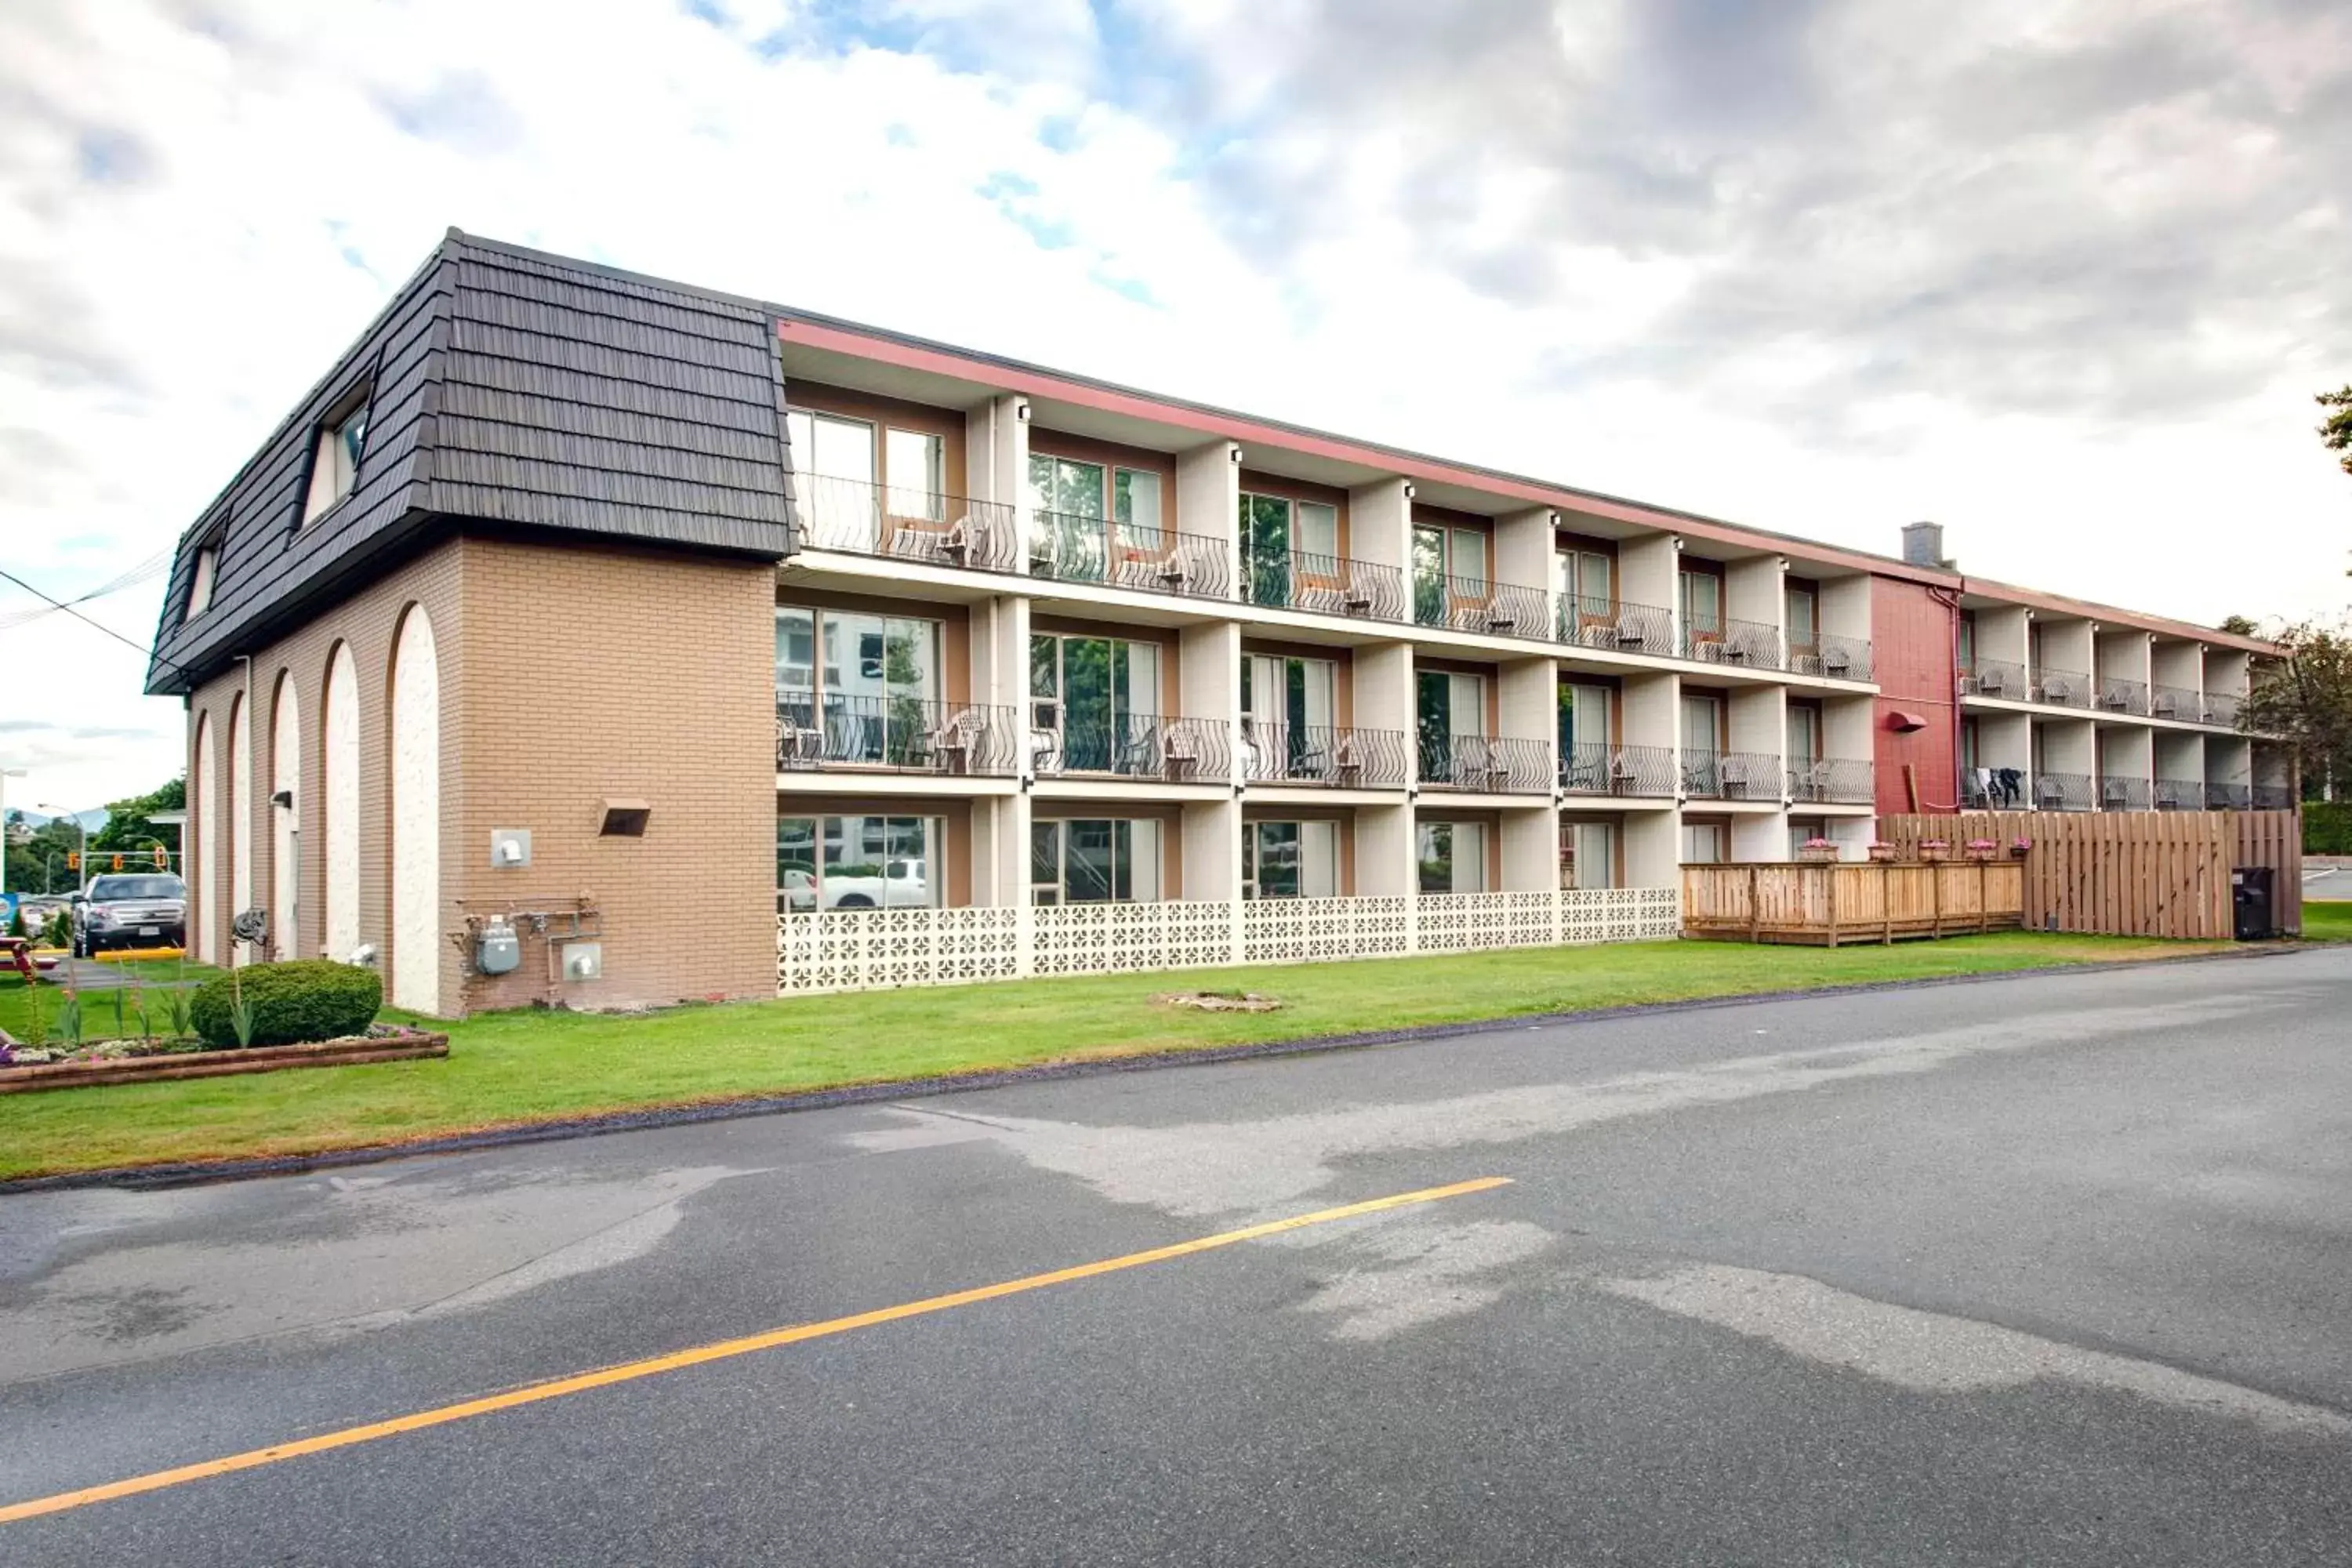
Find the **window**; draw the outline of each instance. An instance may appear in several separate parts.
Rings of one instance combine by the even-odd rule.
[[[885,433],[885,470],[887,488],[887,510],[892,519],[938,524],[945,521],[945,444],[941,436],[891,427]]]
[[[1790,817],[1788,824],[1790,852],[1790,859],[1801,858],[1801,852],[1807,842],[1814,838],[1828,839],[1826,820]]]
[[[803,410],[788,410],[786,422],[791,460],[795,471],[795,494],[815,543],[821,547],[872,551],[879,542],[879,522],[873,484],[876,478],[875,428],[866,422]]]
[[[1560,826],[1559,856],[1559,886],[1565,889],[1612,888],[1617,885],[1617,826],[1607,822],[1564,820]]]
[[[305,523],[320,515],[351,493],[361,468],[368,423],[368,392],[364,389],[350,397],[320,426],[314,449],[310,479],[303,514]]]
[[[1598,552],[1560,550],[1555,553],[1554,587],[1566,615],[1568,606],[1574,606],[1577,614],[1593,617],[1607,617],[1614,608],[1613,557]]]
[[[1813,584],[1791,579],[1788,581],[1784,594],[1784,610],[1787,640],[1792,650],[1817,651],[1819,647],[1819,613],[1818,590]]]
[[[1962,611],[1958,628],[1958,659],[1963,669],[1973,669],[1976,655],[1976,618],[1974,611]]]
[[[940,906],[943,878],[939,873],[944,834],[942,818],[918,816],[779,815],[776,839],[778,911],[806,912],[821,910]]]
[[[1681,699],[1681,762],[1685,789],[1687,793],[1712,795],[1720,794],[1721,700],[1714,696],[1685,692]]]
[[[1721,640],[1724,629],[1721,579],[1712,574],[1683,570],[1678,576],[1679,608],[1687,640]]]
[[[1093,581],[1109,581],[1108,563],[1125,552],[1161,552],[1167,548],[1162,526],[1161,476],[1156,472],[1074,460],[1033,452],[1029,461],[1028,495],[1037,550],[1055,574]]]
[[[1031,723],[1036,771],[1138,773],[1156,772],[1160,764],[1160,647],[1156,644],[1104,637],[1040,635],[1032,637]]]
[[[1457,757],[1471,766],[1483,766],[1486,748],[1475,745],[1475,739],[1488,734],[1484,679],[1480,675],[1426,669],[1416,671],[1416,715],[1422,778],[1426,782],[1455,783]]]
[[[1241,668],[1243,734],[1250,778],[1327,777],[1333,766],[1332,751],[1338,738],[1333,731],[1338,666],[1332,660],[1253,655],[1245,657]]]
[[[775,611],[774,676],[781,732],[789,751],[830,762],[903,765],[918,758],[940,720],[940,624],[924,619],[785,606]]]
[[[1608,687],[1564,682],[1558,688],[1558,741],[1562,757],[1583,757],[1604,753],[1612,742],[1613,690]]]
[[[1694,822],[1686,820],[1682,826],[1681,835],[1682,861],[1686,864],[1708,864],[1722,863],[1728,860],[1728,826],[1719,822]]]
[[[1786,720],[1788,766],[1792,770],[1808,770],[1822,755],[1821,742],[1822,718],[1820,707],[1808,703],[1791,703],[1788,708]]]
[[[1245,823],[1243,846],[1243,896],[1246,899],[1325,898],[1339,896],[1338,822],[1328,820],[1260,821]]]
[[[1419,890],[1425,894],[1481,892],[1486,889],[1486,827],[1483,823],[1429,821],[1416,825]]]
[[[1962,718],[1960,728],[1960,750],[1959,761],[1964,778],[1973,773],[1984,765],[1981,761],[1981,737],[1979,721],[1974,715]]]
[[[1330,504],[1244,492],[1240,499],[1239,528],[1244,573],[1253,603],[1281,606],[1298,605],[1302,589],[1342,587],[1338,510]]]
[[[1488,542],[1486,534],[1475,529],[1416,524],[1411,532],[1416,621],[1425,625],[1445,625],[1457,600],[1482,605],[1489,595]]]
[[[1032,828],[1032,900],[1038,905],[1113,901],[1155,901],[1160,898],[1161,824],[1155,819],[1036,820]]]
[[[213,593],[218,549],[211,544],[198,548],[184,620],[192,619],[201,615],[208,608]]]

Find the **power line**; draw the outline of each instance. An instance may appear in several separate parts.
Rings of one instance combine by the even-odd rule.
[[[70,603],[60,601],[5,570],[0,570],[0,577],[43,600],[57,610],[70,616],[144,655],[152,653],[149,647],[84,615]]]
[[[0,616],[0,631],[9,630],[72,606],[88,603],[148,581],[168,570],[173,559],[172,552],[166,551],[156,553],[123,574],[69,601],[52,601],[44,606]]]

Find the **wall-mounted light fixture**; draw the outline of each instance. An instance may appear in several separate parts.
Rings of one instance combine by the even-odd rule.
[[[1032,418],[1032,408],[1028,401],[1024,399],[1015,403],[1015,416],[1018,421],[1026,422]]]
[[[1403,483],[1403,496],[1409,500],[1414,499],[1417,493],[1416,487],[1412,481],[1408,480]]]
[[[1236,445],[1229,446],[1229,458],[1232,463],[1239,467],[1244,461],[1244,450]]]
[[[1561,525],[1562,520],[1561,514],[1555,510],[1547,513],[1549,525],[1556,528]]]

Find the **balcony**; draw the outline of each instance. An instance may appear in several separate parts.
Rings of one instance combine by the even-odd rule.
[[[2088,710],[2093,705],[2094,687],[2089,676],[2079,672],[2043,668],[2034,672],[2032,700],[2043,704]]]
[[[1738,752],[1684,751],[1681,762],[1683,794],[1696,799],[1780,801],[1781,791],[1774,786],[1784,783],[1782,761],[1777,754]]]
[[[2198,689],[2157,683],[2150,688],[2149,712],[2153,717],[2188,721],[2200,721],[2202,717],[2201,697]]]
[[[2225,692],[2207,691],[2201,695],[2202,720],[2205,723],[2235,728],[2238,722],[2242,700],[2242,694]]]
[[[1195,598],[1225,599],[1231,597],[1231,545],[1222,539],[1046,510],[1032,510],[1029,533],[1029,574],[1036,578],[1088,584]]]
[[[1692,660],[1770,669],[1785,668],[1780,628],[1759,623],[1717,617],[1699,617],[1685,623],[1681,649],[1682,657]]]
[[[1870,640],[1822,633],[1811,643],[1791,643],[1788,668],[1792,673],[1861,681],[1873,679],[1872,646]]]
[[[1548,794],[1552,789],[1555,772],[1549,745],[1541,741],[1477,735],[1452,735],[1424,731],[1419,737],[1419,779],[1426,786],[1481,793]]]
[[[1868,760],[1846,759],[1816,759],[1809,763],[1800,760],[1788,768],[1788,791],[1790,801],[1806,804],[1873,805],[1875,801],[1874,763]]]
[[[1959,669],[1961,694],[2016,701],[2028,701],[2031,690],[2025,666],[2020,663],[1979,658],[1962,661]]]
[[[1132,713],[1082,718],[1066,713],[1057,725],[1034,727],[1029,732],[1032,773],[1038,778],[1104,778],[1185,784],[1224,783],[1231,778],[1230,726],[1224,721]]]
[[[2149,713],[2149,689],[2147,683],[2133,679],[2109,676],[2101,678],[2098,684],[2098,707],[2104,711],[2138,715]]]
[[[2252,803],[2252,786],[2243,783],[2217,783],[2209,781],[2203,787],[2204,804],[2207,809],[2251,809]]]
[[[2100,808],[2110,811],[2138,811],[2149,809],[2151,798],[2149,780],[2136,777],[2109,775],[2102,778],[2100,787]]]
[[[1356,619],[1403,622],[1408,611],[1402,570],[1392,565],[1296,551],[1271,552],[1249,551],[1242,569],[1248,602],[1263,607],[1286,608]]]
[[[2198,810],[2203,808],[2205,786],[2199,781],[2159,778],[2154,781],[2153,804],[2157,810]]]
[[[2251,786],[2251,808],[2257,810],[2288,810],[2295,808],[2297,802],[2294,789],[2290,785],[2257,784]]]
[[[1547,594],[1540,590],[1484,580],[1416,574],[1413,584],[1413,617],[1416,624],[1492,636],[1546,639],[1550,635],[1551,624]]]
[[[1565,747],[1559,763],[1559,787],[1575,795],[1670,797],[1675,793],[1674,756],[1671,748],[1656,746],[1616,746],[1597,742],[1575,742]]]
[[[1339,788],[1404,788],[1409,782],[1409,737],[1402,731],[1340,727],[1293,725],[1244,718],[1242,746],[1244,776],[1253,783],[1314,785]]]
[[[1664,658],[1675,657],[1675,647],[1671,613],[1662,608],[1597,597],[1563,596],[1559,597],[1554,632],[1557,641],[1576,647]]]
[[[776,765],[781,772],[840,768],[905,773],[1006,777],[1017,775],[1021,734],[1014,708],[935,701],[913,697],[824,695],[801,689],[777,693]]]
[[[1006,505],[857,480],[804,474],[793,476],[797,510],[810,547],[961,569],[999,573],[1014,573],[1018,567],[1018,528],[1013,509]]]
[[[2091,775],[2083,773],[2041,773],[2033,777],[2034,806],[2041,810],[2089,811],[2095,806],[2095,782]]]

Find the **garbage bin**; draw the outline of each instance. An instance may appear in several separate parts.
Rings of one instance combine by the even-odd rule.
[[[2266,940],[2277,934],[2273,912],[2273,868],[2267,867],[2235,868],[2231,874],[2234,936],[2238,941]]]

